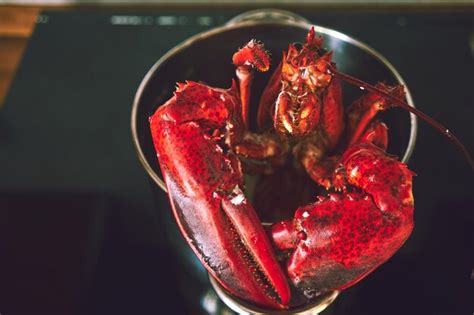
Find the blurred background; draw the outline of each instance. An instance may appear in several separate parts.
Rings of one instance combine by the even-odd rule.
[[[141,9],[155,11],[164,8],[199,6],[211,7],[237,7],[242,6],[251,9],[262,7],[278,7],[287,8],[296,5],[307,7],[312,9],[337,10],[365,9],[370,10],[411,10],[415,11],[426,10],[430,11],[435,10],[454,10],[458,11],[467,10],[472,12],[473,0],[389,0],[385,1],[377,0],[311,0],[299,1],[277,0],[236,1],[230,0],[183,0],[165,1],[147,0],[143,1],[121,0],[103,0],[99,1],[89,0],[51,0],[47,1],[35,0],[0,0],[0,104],[3,104],[3,100],[27,41],[33,30],[39,14],[43,10],[108,10],[113,9],[117,10]]]
[[[473,111],[474,1],[353,1],[349,0],[315,1],[0,1],[0,314],[233,314],[216,298],[200,265],[189,265],[177,249],[181,241],[170,218],[167,196],[155,187],[139,163],[132,143],[129,124],[133,98],[142,79],[154,62],[175,45],[195,34],[221,25],[241,12],[270,7],[292,11],[319,25],[326,26],[358,38],[383,54],[399,71],[409,86],[417,106],[448,126],[472,152],[474,145]],[[323,314],[472,314],[474,310],[474,213],[473,173],[460,153],[451,143],[426,124],[420,123],[416,148],[408,166],[416,172],[414,191],[416,203],[414,232],[403,248],[389,261],[359,284],[345,291]]]

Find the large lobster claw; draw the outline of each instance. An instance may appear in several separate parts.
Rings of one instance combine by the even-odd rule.
[[[389,156],[381,149],[370,143],[359,143],[350,147],[342,156],[341,165],[347,182],[355,188],[352,192],[336,193],[330,194],[328,198],[322,198],[317,202],[298,209],[293,220],[284,221],[274,225],[272,231],[274,242],[281,249],[294,249],[288,261],[288,274],[294,284],[305,292],[307,296],[317,295],[331,290],[341,290],[353,285],[359,281],[394,254],[407,239],[413,229],[413,218],[412,173],[404,164]]]
[[[269,241],[254,210],[244,195],[240,163],[228,148],[242,135],[239,126],[243,123],[239,112],[240,105],[235,86],[229,90],[213,88],[194,82],[179,85],[174,97],[158,109],[150,119],[152,135],[175,218],[186,240],[206,268],[231,294],[259,305],[274,308],[283,308],[289,303],[290,295],[288,283],[275,257]]]

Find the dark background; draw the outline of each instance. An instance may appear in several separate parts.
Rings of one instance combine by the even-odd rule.
[[[39,20],[0,115],[0,314],[149,314],[154,313],[199,314],[202,295],[207,290],[205,282],[177,256],[165,234],[163,218],[169,209],[165,193],[154,191],[133,150],[129,126],[130,109],[136,89],[150,66],[170,48],[193,34],[223,23],[243,10],[208,9],[155,12],[45,12]],[[416,149],[408,166],[419,175],[414,179],[415,213],[415,230],[403,248],[391,259],[359,284],[343,292],[325,314],[470,314],[474,311],[472,270],[474,266],[473,225],[473,174],[458,150],[432,128],[420,121]],[[460,137],[469,148],[473,148],[473,40],[474,25],[472,12],[426,12],[328,11],[304,9],[295,11],[317,24],[336,29],[362,40],[383,54],[399,71],[410,88],[417,107],[441,121]],[[182,17],[178,26],[158,25],[162,15]],[[117,26],[117,16],[136,16]]]

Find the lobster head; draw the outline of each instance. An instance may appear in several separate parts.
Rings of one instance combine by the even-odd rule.
[[[311,28],[306,38],[306,42],[302,45],[297,43],[290,44],[287,53],[283,53],[283,58],[281,68],[281,89],[276,102],[273,118],[275,128],[280,134],[295,137],[301,137],[306,135],[315,129],[319,122],[322,104],[322,98],[328,86],[332,80],[332,76],[329,72],[329,65],[331,61],[332,53],[326,51],[322,46],[322,37],[315,37],[314,28]]]

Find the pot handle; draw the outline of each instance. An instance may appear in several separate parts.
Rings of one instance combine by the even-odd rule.
[[[281,22],[300,23],[309,25],[311,24],[308,20],[301,16],[288,11],[275,9],[259,9],[242,13],[236,16],[227,22],[225,26],[231,26],[242,23],[250,21],[275,22]]]

